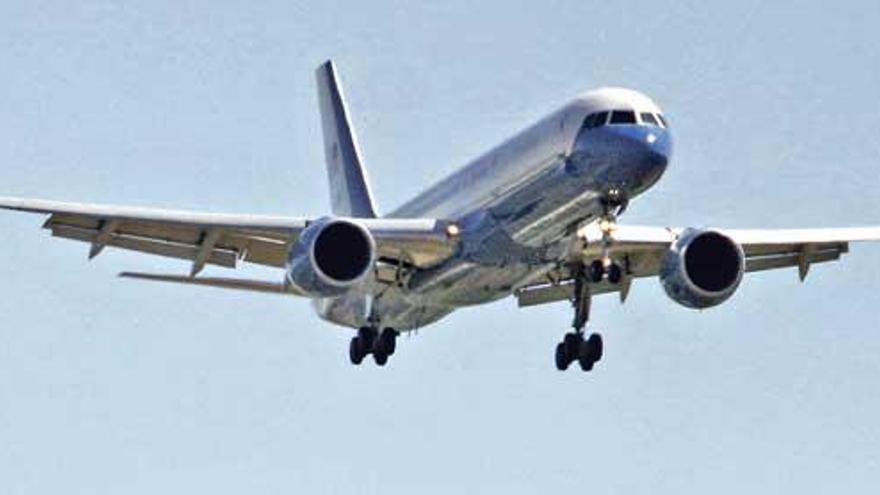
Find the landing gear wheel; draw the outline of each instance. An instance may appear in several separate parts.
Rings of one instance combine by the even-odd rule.
[[[563,341],[557,345],[555,353],[555,363],[558,370],[562,371],[566,370],[573,361],[577,359],[584,344],[582,334],[571,332],[565,335]]]
[[[570,362],[574,357],[578,356],[581,347],[583,343],[583,338],[581,334],[577,333],[568,333],[564,336],[563,343],[565,350],[566,356]]]
[[[557,344],[555,352],[555,362],[556,368],[560,371],[564,371],[569,367],[570,361],[566,352],[566,347],[564,343],[561,342]]]
[[[619,264],[613,263],[608,267],[607,272],[608,280],[611,284],[618,285],[622,280],[623,276],[623,272]]]
[[[586,346],[589,350],[592,358],[594,362],[598,362],[602,359],[604,352],[604,344],[601,335],[597,333],[592,333],[586,342]]]
[[[590,280],[594,283],[598,283],[602,281],[605,271],[604,263],[600,260],[595,260],[590,264],[589,273]]]
[[[583,372],[587,372],[592,371],[595,362],[584,356],[578,356],[578,362]]]
[[[603,344],[601,335],[594,333],[586,340],[584,336],[584,329],[589,317],[591,296],[589,280],[598,276],[599,281],[603,278],[608,267],[609,282],[618,283],[623,276],[621,266],[614,264],[606,265],[608,259],[606,255],[603,259],[596,260],[588,267],[580,266],[576,276],[573,293],[573,304],[575,312],[573,323],[574,331],[567,333],[555,349],[555,365],[558,370],[565,371],[576,359],[583,371],[590,371],[603,356]]]
[[[368,354],[370,350],[374,347],[376,338],[377,338],[377,333],[375,329],[368,327],[361,327],[358,331],[358,338],[360,339],[362,347],[365,351],[364,354]]]
[[[389,356],[394,355],[396,348],[396,343],[397,333],[394,329],[390,328],[385,328],[382,332],[376,344]]]
[[[359,337],[353,337],[350,342],[349,351],[349,356],[350,360],[353,365],[360,365],[365,357],[365,352],[363,352],[363,348],[361,340]]]
[[[374,349],[373,356],[375,363],[379,366],[383,366],[387,363],[389,355],[381,351],[375,351]]]
[[[601,360],[603,353],[603,344],[602,337],[598,334],[594,333],[582,344],[578,358],[579,365],[583,371],[591,371],[596,363]]]

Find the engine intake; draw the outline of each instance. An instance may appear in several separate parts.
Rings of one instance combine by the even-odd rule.
[[[660,273],[660,280],[667,294],[675,301],[687,307],[699,309],[715,306],[722,303],[732,296],[740,284],[745,268],[745,257],[742,247],[734,240],[720,232],[709,230],[687,229],[670,248],[663,260]]]
[[[349,219],[323,218],[310,224],[302,233],[298,241],[291,250],[288,260],[288,281],[309,294],[318,297],[331,297],[340,295],[366,280],[371,273],[376,260],[376,249],[375,242],[371,234],[365,227]]]

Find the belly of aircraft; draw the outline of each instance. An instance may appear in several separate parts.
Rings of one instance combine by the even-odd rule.
[[[462,248],[457,255],[440,266],[417,274],[406,289],[391,286],[377,294],[372,302],[372,311],[381,318],[381,325],[407,331],[427,325],[447,315],[458,308],[490,302],[507,297],[524,284],[541,276],[555,267],[560,247],[567,244],[573,228],[600,215],[601,207],[599,202],[601,185],[594,179],[605,166],[601,163],[592,163],[586,168],[559,161],[517,188],[494,196],[486,205],[462,218]],[[361,305],[356,301],[337,300],[332,304],[335,308],[330,319],[338,323],[353,327],[367,324]]]

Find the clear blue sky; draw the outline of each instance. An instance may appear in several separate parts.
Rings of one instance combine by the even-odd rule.
[[[302,300],[116,280],[115,273],[129,268],[186,273],[187,264],[110,251],[87,263],[87,246],[49,238],[35,215],[0,214],[3,242],[0,284],[0,492],[4,493],[458,493],[563,491],[598,493],[865,493],[880,484],[880,246],[857,245],[841,264],[816,267],[804,286],[792,271],[750,277],[729,304],[697,314],[672,304],[655,281],[637,283],[625,307],[610,297],[595,302],[594,326],[606,336],[606,358],[593,374],[555,372],[551,352],[571,320],[566,304],[519,311],[512,300],[460,312],[406,340],[385,369],[347,364],[348,332],[317,320]],[[662,104],[676,133],[676,157],[659,185],[630,207],[624,222],[745,227],[880,224],[880,47],[878,2],[595,2],[585,1],[505,2],[470,0],[428,6],[417,2],[374,2],[352,9],[352,2],[94,2],[2,2],[0,11],[0,193],[13,195],[249,213],[323,214],[328,207],[312,69],[329,56],[338,62],[380,205],[385,211],[581,91],[604,85],[634,86]],[[250,268],[244,274],[280,277],[280,273]]]

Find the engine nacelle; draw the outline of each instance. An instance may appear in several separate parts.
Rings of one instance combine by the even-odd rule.
[[[323,218],[309,224],[289,253],[287,264],[287,281],[314,297],[332,297],[340,295],[365,282],[371,274],[377,258],[375,241],[368,229],[352,220],[336,218]]]
[[[676,302],[689,308],[700,309],[707,308],[721,304],[734,294],[740,283],[745,269],[745,254],[740,244],[722,233],[712,230],[686,229],[671,247],[664,257],[660,272],[660,280],[668,296]]]

